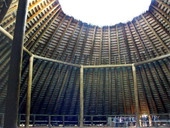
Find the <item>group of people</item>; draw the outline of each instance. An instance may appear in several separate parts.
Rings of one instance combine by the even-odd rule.
[[[136,124],[136,117],[134,116],[116,116],[114,117],[109,117],[108,120],[108,124],[109,126],[118,127],[122,127],[135,126]],[[139,122],[141,126],[146,126],[144,127],[150,126],[149,119],[150,118],[146,115],[141,115],[143,116],[140,116]],[[159,121],[159,116],[153,115],[155,116],[151,116],[150,121],[152,121],[153,124],[157,123],[158,119]]]
[[[118,127],[131,126],[135,126],[136,122],[136,117],[132,116],[114,116],[116,117],[112,117],[108,118],[108,123],[109,121],[108,125],[111,126]]]

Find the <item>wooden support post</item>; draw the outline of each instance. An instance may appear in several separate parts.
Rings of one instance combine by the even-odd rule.
[[[84,85],[83,78],[84,70],[83,66],[81,66],[80,71],[80,127],[83,127],[83,123],[85,122],[83,122],[84,118]]]
[[[0,127],[3,127],[4,125],[4,114],[0,114]]]
[[[63,124],[63,128],[65,125],[65,116],[63,114],[62,118]]]
[[[17,13],[15,29],[14,33],[14,37],[13,41],[11,54],[10,58],[10,65],[7,90],[6,102],[5,119],[4,124],[4,128],[17,128],[18,110],[19,98],[20,88],[21,74],[22,66],[23,50],[23,46],[25,30],[25,24],[27,16],[26,13],[27,15],[28,0],[19,0],[19,4]]]
[[[149,127],[152,127],[152,118],[150,114],[148,115],[149,121]]]
[[[34,128],[35,124],[36,115],[33,115],[33,126]]]
[[[51,128],[51,116],[49,114],[48,119],[48,127]]]
[[[133,77],[134,85],[134,89],[135,103],[135,107],[136,121],[136,127],[139,127],[139,103],[138,92],[137,81],[136,68],[134,64],[132,64]]]
[[[26,125],[25,123],[26,128],[29,128],[30,116],[31,102],[31,93],[32,83],[33,69],[33,65],[34,57],[33,54],[30,58],[29,67],[29,73],[28,82],[27,93],[27,97],[26,112]]]
[[[91,116],[91,126],[93,126],[93,116]]]

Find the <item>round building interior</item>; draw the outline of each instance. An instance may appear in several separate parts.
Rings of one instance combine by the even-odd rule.
[[[170,0],[152,0],[148,10],[127,23],[120,23],[108,26],[99,26],[86,23],[64,13],[58,0],[32,0],[28,1],[16,0],[0,0],[0,128],[35,127],[53,128],[56,127],[166,127],[170,127]]]

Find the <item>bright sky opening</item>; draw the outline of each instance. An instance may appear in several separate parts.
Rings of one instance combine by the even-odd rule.
[[[64,12],[66,14],[70,16],[73,16],[75,19],[80,20],[87,23],[100,26],[110,25],[114,25],[121,22],[121,23],[125,23],[132,20],[134,17],[138,16],[148,10],[151,2],[151,0],[59,0],[59,1]]]

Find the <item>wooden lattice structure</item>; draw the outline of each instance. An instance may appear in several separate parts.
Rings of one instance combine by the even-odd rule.
[[[77,20],[72,17],[68,16],[63,12],[62,8],[57,0],[31,0],[29,4],[24,42],[24,51],[22,68],[21,87],[19,109],[19,113],[25,113],[27,85],[28,85],[29,61],[30,56],[34,54],[33,69],[31,113],[35,114],[50,114],[73,115],[79,114],[80,103],[80,96],[79,92],[80,86],[80,67],[84,66],[84,114],[88,115],[129,114],[135,114],[135,104],[134,83],[132,65],[136,66],[137,84],[139,99],[139,113],[170,113],[170,0],[153,0],[148,10],[127,23],[121,23],[111,26],[105,26],[101,27],[88,24]],[[0,3],[0,87],[0,113],[4,113],[5,109],[5,100],[7,89],[9,67],[10,55],[15,26],[18,0],[2,0]]]

